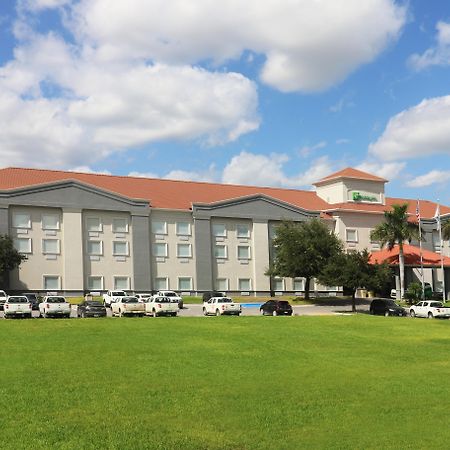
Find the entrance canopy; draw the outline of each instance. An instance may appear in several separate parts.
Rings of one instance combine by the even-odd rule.
[[[390,266],[399,266],[399,246],[397,245],[391,250],[385,249],[371,253],[369,260],[371,264],[387,262]],[[405,266],[420,267],[420,248],[407,244],[403,244]],[[441,255],[431,251],[423,249],[422,252],[423,266],[430,268],[437,268],[441,267]],[[442,257],[444,267],[450,267],[450,258],[445,256]]]

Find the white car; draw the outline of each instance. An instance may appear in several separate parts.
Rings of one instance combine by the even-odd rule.
[[[4,304],[4,318],[6,319],[11,317],[15,317],[32,318],[32,306],[27,297],[23,296],[9,296]]]
[[[439,318],[450,318],[450,308],[444,306],[442,302],[436,301],[422,301],[410,307],[409,313],[411,317],[416,317]]]
[[[148,293],[138,293],[140,294],[135,294],[135,296],[138,300],[139,302],[144,303],[148,301],[152,296],[152,294]]]
[[[178,305],[179,309],[183,309],[183,301],[182,297],[175,292],[174,291],[166,290],[162,290],[157,292],[156,296],[160,296],[158,297],[164,296],[170,298],[171,302],[176,302]]]
[[[0,310],[3,310],[3,306],[6,301],[8,297],[4,290],[0,290]]]
[[[225,315],[235,315],[239,316],[242,311],[241,304],[233,302],[232,298],[224,297],[211,297],[208,301],[203,303],[203,315],[214,315],[218,316]]]
[[[138,301],[138,299],[134,296],[125,296],[127,297],[122,297],[117,301],[111,304],[112,317],[117,316],[122,317],[126,315],[134,315],[143,316],[145,313],[145,304]]]
[[[165,315],[168,316],[177,316],[178,310],[178,303],[171,300],[170,297],[156,295],[146,300],[145,305],[145,313],[154,317]]]
[[[52,317],[63,317],[70,318],[71,310],[71,305],[66,301],[65,297],[61,296],[45,296],[39,306],[40,317],[45,317],[43,318]]]

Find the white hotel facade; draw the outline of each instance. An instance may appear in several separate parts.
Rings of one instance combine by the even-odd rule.
[[[385,179],[350,168],[335,173],[317,182],[313,191],[125,177],[33,169],[7,168],[0,170],[0,233],[10,235],[14,240],[16,248],[27,256],[21,267],[10,274],[9,291],[59,291],[70,295],[90,291],[120,289],[141,292],[169,289],[192,294],[215,289],[239,295],[301,294],[304,288],[303,279],[271,279],[264,274],[271,260],[271,242],[278,224],[283,220],[305,221],[318,216],[341,238],[347,249],[379,250],[379,244],[370,240],[370,231],[383,220],[383,212],[395,204],[408,203],[410,216],[415,216],[416,200],[385,197]],[[424,248],[441,252],[434,216],[436,203],[420,200],[422,227],[426,230]],[[443,283],[439,270],[429,269],[426,276],[436,289]],[[336,291],[340,288],[312,285],[317,292]],[[442,220],[450,216],[450,208],[441,204]],[[449,241],[443,244],[442,252],[449,257]],[[417,270],[412,270],[409,277],[417,277]]]

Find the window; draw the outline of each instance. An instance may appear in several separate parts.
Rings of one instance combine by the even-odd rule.
[[[227,246],[225,245],[215,245],[214,252],[215,257],[218,258],[227,258]]]
[[[58,276],[45,276],[44,274],[43,281],[43,288],[46,290],[59,290],[60,286],[60,277]]]
[[[128,242],[124,241],[113,241],[113,255],[116,256],[128,256],[129,252],[128,246]]]
[[[237,248],[237,256],[239,260],[251,259],[250,258],[250,248],[249,246],[245,246],[239,245]]]
[[[250,228],[248,224],[238,224],[237,227],[237,237],[240,238],[249,238],[250,236]]]
[[[88,217],[86,221],[87,230],[89,231],[98,232],[102,231],[102,226],[101,219],[97,217]]]
[[[349,242],[358,242],[358,239],[357,230],[353,229],[347,229],[346,232],[346,241]]]
[[[128,220],[125,218],[113,218],[112,225],[112,231],[115,233],[127,233],[128,231]]]
[[[157,257],[167,257],[168,254],[167,249],[167,244],[165,243],[155,243],[153,249],[154,247],[154,255]]]
[[[177,222],[176,225],[176,234],[179,235],[183,236],[187,236],[191,235],[191,230],[190,223],[188,222]]]
[[[123,276],[115,276],[114,279],[114,289],[119,290],[128,290],[129,288],[129,277]]]
[[[273,282],[273,290],[276,291],[284,291],[284,280],[282,279],[274,279]]]
[[[304,279],[302,278],[295,278],[293,281],[293,287],[294,291],[303,291],[304,289]]]
[[[169,288],[168,283],[168,278],[164,277],[160,277],[155,279],[155,289],[159,291],[160,290],[166,290]]]
[[[216,280],[216,289],[219,291],[227,291],[228,289],[228,279],[224,278],[222,278]]]
[[[213,236],[218,237],[226,237],[226,228],[224,224],[213,224],[212,226]]]
[[[243,291],[250,291],[251,289],[251,280],[247,278],[240,278],[238,281],[238,290]]]
[[[30,238],[17,238],[15,239],[14,240],[14,246],[19,253],[32,253],[32,242]]]
[[[180,257],[184,258],[188,258],[192,256],[191,249],[191,244],[177,244],[177,256]]]
[[[433,248],[435,252],[440,252],[441,250],[441,243],[439,233],[439,231],[435,230],[433,230],[432,233],[432,238]]]
[[[42,215],[41,222],[43,231],[44,230],[59,230],[60,226],[59,220],[59,216],[54,214],[44,214],[46,215]]]
[[[43,239],[42,242],[42,253],[45,254],[59,254],[60,252],[59,243],[59,239]]]
[[[154,221],[156,222],[152,222],[152,232],[155,234],[167,234],[167,223],[162,221]]]
[[[90,255],[102,255],[103,253],[103,248],[102,241],[87,241],[87,253]]]
[[[182,277],[178,278],[178,289],[182,291],[188,291],[192,290],[192,279],[189,277]]]
[[[16,228],[24,228],[28,229],[31,228],[31,222],[30,215],[25,213],[15,213],[13,216],[13,227]]]
[[[101,276],[89,276],[88,279],[88,289],[91,290],[102,290],[103,288],[103,277]]]

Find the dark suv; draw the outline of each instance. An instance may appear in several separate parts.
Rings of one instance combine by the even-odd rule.
[[[398,316],[407,316],[406,310],[393,301],[392,299],[377,298],[372,301],[369,309],[369,313],[373,315]]]
[[[275,316],[280,315],[292,315],[293,313],[292,307],[288,301],[271,299],[269,300],[260,307],[260,311],[262,315],[271,315]]]
[[[211,291],[203,293],[202,300],[203,298],[203,302],[207,302],[213,297],[225,297],[225,294],[221,292],[215,291]]]
[[[39,302],[38,295],[35,293],[22,293],[21,296],[26,296],[32,306],[32,310],[39,310]]]

